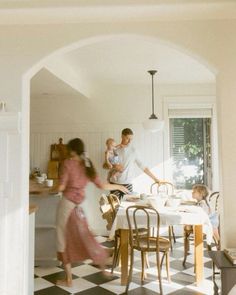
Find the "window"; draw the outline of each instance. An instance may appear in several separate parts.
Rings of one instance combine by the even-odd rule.
[[[191,189],[193,184],[198,183],[205,183],[210,189],[212,185],[211,174],[211,118],[202,117],[202,118],[197,117],[193,118],[189,117],[185,118],[181,117],[173,118],[169,118],[170,134],[170,152],[172,177],[174,185],[179,189]]]

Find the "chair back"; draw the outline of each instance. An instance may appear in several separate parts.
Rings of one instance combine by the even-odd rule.
[[[102,211],[102,218],[106,220],[107,224],[106,226],[107,230],[110,230],[112,226],[114,219],[114,213],[110,203],[109,202],[107,196],[105,194],[101,194],[103,195],[101,196],[99,201],[100,209],[101,213]]]
[[[141,206],[133,205],[135,206],[130,206],[126,209],[126,213],[129,229],[129,242],[131,247],[139,250],[144,249],[147,251],[153,249],[153,239],[155,244],[154,245],[157,251],[159,251],[159,239],[160,217],[158,211],[153,208],[145,206]],[[155,233],[155,237],[151,235],[153,226],[156,230]],[[152,219],[152,222],[149,220]]]
[[[157,193],[158,194],[162,193],[168,196],[173,195],[174,193],[174,185],[172,183],[168,182],[162,182],[158,183],[156,182],[152,184],[150,188],[150,193],[153,194]]]
[[[114,214],[114,219],[115,217],[117,212],[120,205],[120,201],[118,197],[119,196],[117,196],[114,194],[109,194],[107,197],[109,203],[112,209]]]
[[[215,212],[219,213],[219,200],[220,194],[217,190],[216,192],[211,193],[209,197],[208,198],[210,206],[213,212]]]

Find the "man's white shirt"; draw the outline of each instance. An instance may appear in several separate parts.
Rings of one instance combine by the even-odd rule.
[[[123,184],[128,184],[132,183],[135,177],[135,165],[137,165],[143,171],[146,167],[142,162],[140,159],[136,149],[130,144],[127,146],[123,147],[119,147],[115,150],[119,158],[119,162],[123,167],[123,172],[119,173],[116,174],[115,177],[111,176],[110,182],[114,183]]]

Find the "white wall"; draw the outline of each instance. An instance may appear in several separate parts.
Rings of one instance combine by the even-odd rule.
[[[236,203],[234,199],[236,188],[235,168],[236,164],[236,127],[236,117],[234,113],[236,106],[235,94],[236,90],[236,61],[235,57],[236,47],[236,20],[213,20],[209,21],[144,22],[91,23],[48,25],[0,26],[0,78],[1,82],[0,93],[1,100],[6,100],[8,109],[12,111],[22,111],[22,132],[9,149],[10,180],[14,188],[12,195],[7,194],[6,203],[6,210],[2,218],[6,223],[4,230],[10,233],[16,238],[12,244],[11,236],[7,236],[5,240],[0,240],[1,245],[0,260],[2,264],[2,271],[10,279],[5,281],[5,277],[0,277],[1,294],[26,294],[27,280],[27,270],[26,266],[27,256],[27,217],[26,213],[28,208],[28,138],[28,110],[29,100],[27,84],[27,78],[24,79],[25,85],[22,84],[22,77],[28,70],[54,51],[76,42],[94,37],[98,42],[101,35],[134,34],[151,38],[153,42],[161,40],[190,54],[218,71],[217,78],[217,107],[219,114],[219,140],[221,168],[221,193],[223,197],[224,211],[223,245],[234,247],[236,246],[235,221]],[[1,173],[6,174],[4,168],[0,165]]]

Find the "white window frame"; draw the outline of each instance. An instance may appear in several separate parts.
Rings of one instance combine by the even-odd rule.
[[[164,156],[163,154],[164,162],[164,178],[172,181],[171,165],[170,156],[170,141],[169,118],[203,118],[210,117],[212,120],[212,130],[211,134],[212,152],[212,159],[215,159],[212,162],[212,190],[219,190],[219,170],[218,141],[217,114],[216,109],[215,96],[172,96],[170,97],[163,97],[163,118],[165,122],[164,137],[164,150],[163,148]]]

